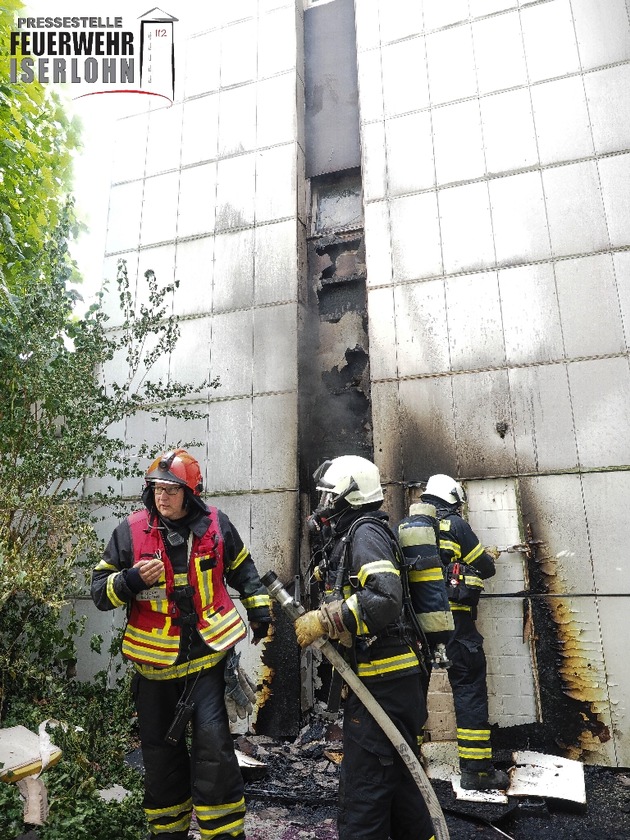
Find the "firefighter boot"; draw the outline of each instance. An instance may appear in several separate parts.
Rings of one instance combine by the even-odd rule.
[[[506,772],[492,768],[491,769],[482,771],[466,770],[461,770],[461,787],[465,790],[506,790],[509,786],[509,778]]]

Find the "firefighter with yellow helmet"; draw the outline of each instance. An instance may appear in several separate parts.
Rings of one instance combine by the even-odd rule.
[[[102,559],[93,571],[91,595],[100,610],[127,609],[127,620],[121,652],[135,667],[133,686],[145,772],[144,808],[151,835],[164,840],[187,840],[193,807],[203,836],[244,838],[245,807],[242,780],[228,723],[251,712],[256,689],[240,666],[234,645],[246,636],[247,629],[228,592],[228,585],[239,592],[256,643],[266,636],[271,619],[269,597],[247,548],[226,514],[201,500],[203,485],[199,462],[182,448],[160,455],[147,470],[142,498],[145,507],[129,515],[113,532]],[[189,756],[185,731],[190,720],[192,741]]]
[[[413,629],[403,613],[403,590],[394,534],[389,530],[387,514],[380,511],[383,495],[378,468],[364,457],[342,456],[323,463],[314,475],[320,501],[310,520],[311,529],[317,532],[321,546],[319,573],[324,593],[319,607],[299,616],[295,625],[298,642],[303,648],[325,635],[340,643],[358,676],[402,734],[410,749],[418,755],[418,739],[427,715],[421,679],[422,666]],[[402,840],[411,836],[416,840],[432,840],[435,834],[431,816],[415,781],[392,744],[352,690],[345,701],[343,730],[344,752],[340,775],[338,822],[338,840]]]

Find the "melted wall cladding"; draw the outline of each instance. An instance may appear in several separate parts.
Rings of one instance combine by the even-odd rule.
[[[540,541],[529,560],[531,588],[535,592],[567,597],[551,597],[538,604],[536,612],[537,656],[541,679],[543,720],[554,719],[558,728],[555,738],[571,756],[591,763],[616,764],[615,745],[612,739],[612,721],[599,614],[599,603],[594,594],[590,569],[590,556],[583,548],[588,545],[579,476],[568,475],[533,479],[521,479],[519,484],[524,522],[530,524],[534,540]]]
[[[273,602],[273,633],[265,645],[262,657],[263,668],[261,678],[262,684],[255,726],[257,733],[277,737],[295,736],[299,730],[300,722],[300,703],[298,687],[300,683],[299,650],[296,643],[293,624],[284,613],[279,605]]]

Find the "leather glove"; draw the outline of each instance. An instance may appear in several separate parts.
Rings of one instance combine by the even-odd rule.
[[[296,634],[299,645],[303,648],[325,635],[332,639],[338,639],[344,646],[351,647],[352,643],[352,636],[343,623],[341,608],[344,601],[339,600],[325,603],[317,610],[310,611],[299,617],[295,623]]]
[[[493,560],[497,560],[501,553],[500,549],[496,546],[486,546],[484,549],[486,553],[487,553],[491,556]]]
[[[305,613],[297,618],[295,622],[295,630],[298,643],[302,648],[306,647],[326,634],[326,629],[322,623],[320,617],[319,610],[313,610]]]
[[[256,685],[240,665],[240,653],[238,654],[232,649],[227,659],[225,669],[225,685],[224,699],[230,722],[235,723],[238,718],[242,719],[253,712],[253,706],[256,700]]]

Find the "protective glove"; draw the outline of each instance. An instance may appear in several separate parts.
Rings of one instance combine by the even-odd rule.
[[[337,639],[346,647],[352,647],[352,636],[349,630],[344,626],[341,607],[344,601],[339,600],[323,603],[318,610],[310,611],[299,617],[295,623],[296,636],[301,647],[305,647],[326,634],[332,639]]]
[[[500,549],[496,546],[486,546],[484,549],[486,553],[487,553],[491,556],[493,560],[497,560],[501,553]]]
[[[322,623],[319,610],[313,610],[305,613],[297,618],[295,622],[295,630],[298,643],[302,648],[306,647],[326,634],[326,629]]]
[[[225,671],[225,685],[224,699],[230,722],[235,723],[238,718],[242,719],[253,712],[253,705],[256,700],[256,685],[240,665],[240,653],[238,654],[232,649],[226,662]]]

